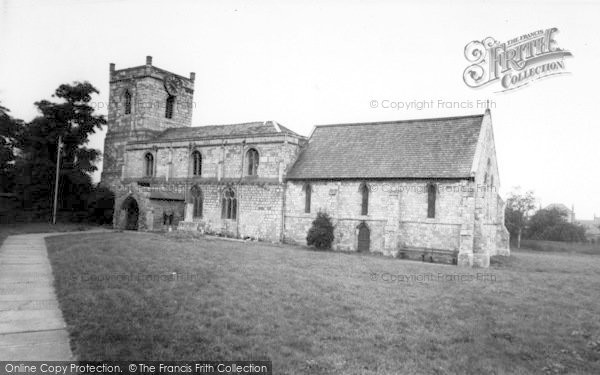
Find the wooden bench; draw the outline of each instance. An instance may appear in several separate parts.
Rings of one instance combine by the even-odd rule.
[[[437,263],[450,263],[456,265],[458,258],[458,251],[454,250],[434,249],[430,248],[408,247],[404,247],[399,250],[397,257],[403,259],[413,259],[420,260],[424,262]],[[448,260],[450,261],[441,261],[441,259]]]

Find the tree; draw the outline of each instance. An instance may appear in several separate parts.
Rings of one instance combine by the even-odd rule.
[[[585,241],[585,227],[568,222],[569,213],[556,208],[549,209],[540,209],[531,217],[528,229],[528,236],[533,239],[542,240],[557,241],[580,242]]]
[[[62,84],[56,90],[53,97],[60,98],[61,102],[52,102],[44,100],[35,103],[41,115],[25,125],[18,139],[18,146],[22,153],[16,164],[18,172],[17,190],[26,206],[42,211],[50,208],[52,204],[52,194],[54,187],[54,177],[58,148],[58,137],[62,137],[62,144],[59,192],[59,207],[73,211],[86,209],[87,194],[93,189],[89,173],[98,169],[93,163],[100,157],[100,151],[86,148],[89,135],[100,129],[106,122],[103,116],[94,114],[94,108],[89,105],[93,94],[97,94],[98,90],[88,82],[75,82],[71,84]]]
[[[317,249],[322,250],[330,249],[334,239],[334,226],[330,217],[327,213],[319,211],[316,218],[312,223],[312,225],[307,235],[307,244],[310,246],[314,245]]]
[[[12,191],[14,187],[14,165],[17,140],[19,133],[22,129],[23,124],[22,121],[12,118],[8,113],[8,109],[0,105],[0,191]]]
[[[505,218],[505,224],[513,239],[516,235],[517,241],[517,248],[520,248],[521,238],[529,216],[535,208],[535,201],[536,201],[533,191],[528,191],[523,194],[520,192],[520,188],[517,187],[510,193],[506,203]]]

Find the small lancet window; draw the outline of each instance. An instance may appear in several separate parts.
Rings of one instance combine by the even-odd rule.
[[[173,118],[174,108],[175,96],[169,95],[166,101],[166,106],[165,117],[169,119],[171,119]]]
[[[259,162],[259,155],[257,150],[253,148],[252,148],[247,151],[246,157],[247,161],[247,175],[250,176],[256,176],[257,174]]]
[[[152,177],[154,174],[154,158],[152,154],[148,152],[145,156],[145,175],[148,177]]]
[[[130,114],[131,112],[132,100],[132,96],[130,92],[128,91],[126,91],[124,96],[125,104],[125,114]]]
[[[195,150],[192,154],[193,166],[193,175],[196,176],[201,176],[202,172],[202,156],[200,152]]]
[[[305,197],[305,213],[310,213],[311,211],[311,202],[312,188],[310,184],[306,184],[304,185]]]
[[[432,183],[427,184],[427,193],[428,197],[427,204],[428,202],[427,217],[430,218],[435,218],[435,210],[436,200],[437,188],[436,184]]]
[[[362,182],[360,186],[360,190],[362,198],[361,203],[361,215],[368,215],[369,192],[369,186],[366,182]]]

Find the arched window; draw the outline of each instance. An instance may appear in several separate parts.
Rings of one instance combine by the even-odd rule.
[[[146,153],[145,158],[145,175],[148,177],[152,177],[154,174],[154,159],[152,154],[150,153]]]
[[[222,219],[236,219],[237,204],[237,200],[235,196],[235,193],[232,188],[228,188],[223,192],[222,201]]]
[[[305,213],[310,213],[311,209],[311,202],[312,188],[310,184],[306,184],[304,185],[305,197]]]
[[[202,170],[202,156],[200,152],[195,150],[192,154],[193,166],[193,175],[196,176],[201,176]]]
[[[190,193],[192,198],[193,208],[193,217],[197,218],[198,217],[202,217],[203,215],[203,197],[201,189],[196,185],[195,185],[191,188]]]
[[[362,197],[361,211],[361,215],[368,215],[368,211],[369,193],[369,187],[367,183],[363,182],[360,186],[360,190]]]
[[[428,203],[427,216],[429,218],[434,218],[435,216],[435,208],[436,200],[437,188],[436,184],[430,182],[427,186]]]
[[[256,176],[257,174],[258,167],[259,163],[259,155],[257,150],[253,148],[252,148],[247,151],[246,157],[247,161],[247,174],[250,176]]]
[[[124,96],[125,102],[125,114],[129,114],[131,113],[132,97],[131,93],[128,91],[126,91]]]
[[[165,117],[169,119],[173,118],[174,108],[175,96],[169,95],[166,101],[166,106]]]

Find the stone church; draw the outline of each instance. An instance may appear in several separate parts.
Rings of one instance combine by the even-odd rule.
[[[443,118],[315,126],[308,139],[274,121],[265,121],[226,125],[191,127],[195,74],[184,77],[156,67],[148,55],[145,65],[118,70],[110,63],[108,131],[105,139],[102,182],[116,193],[114,223],[116,228],[147,231],[164,229],[170,222],[175,228],[233,237],[302,244],[318,211],[327,211],[336,225],[334,249],[345,251],[361,251],[433,261],[446,256],[459,265],[488,267],[490,255],[509,255],[508,233],[504,225],[504,203],[498,194],[499,179],[490,111],[480,115]]]

